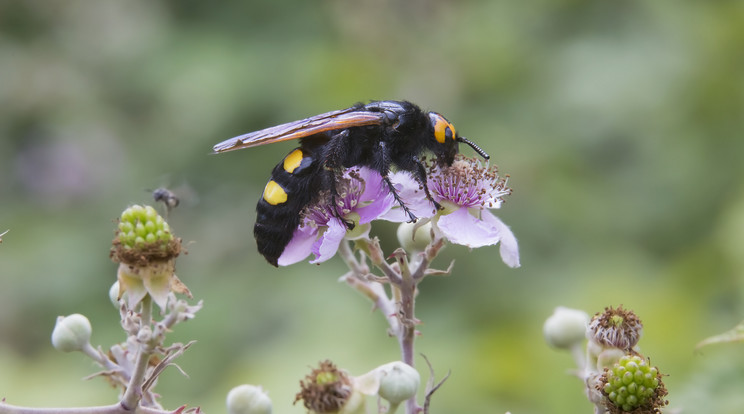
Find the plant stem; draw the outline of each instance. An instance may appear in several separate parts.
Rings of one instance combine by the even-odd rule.
[[[120,404],[124,410],[131,411],[135,410],[143,396],[142,389],[150,357],[153,351],[153,347],[150,342],[151,338],[147,338],[144,342],[140,343],[136,359],[134,372],[133,372],[126,390],[120,402]],[[148,293],[141,302],[141,322],[140,329],[146,326],[149,330],[152,314],[152,299]]]
[[[63,408],[40,408],[24,407],[8,404],[0,399],[0,414],[132,414],[134,410],[125,408],[119,403],[106,406],[83,407]],[[137,407],[136,414],[173,414],[173,411],[169,411],[147,407]]]

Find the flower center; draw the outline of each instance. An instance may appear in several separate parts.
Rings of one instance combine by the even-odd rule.
[[[440,200],[447,200],[460,206],[470,208],[499,208],[503,200],[503,196],[510,195],[512,190],[507,186],[507,178],[500,178],[496,166],[490,167],[482,166],[479,160],[465,158],[459,155],[452,165],[441,169],[435,165],[431,166],[429,170],[429,186],[433,195]]]
[[[333,198],[330,191],[323,191],[319,196],[316,202],[306,207],[301,214],[304,218],[302,225],[319,226],[326,226],[331,219],[335,217],[345,217],[351,214],[358,205],[365,188],[364,181],[359,177],[358,170],[352,169],[338,179],[336,185],[337,195],[335,198],[335,205],[333,205]],[[338,213],[334,214],[334,209]]]

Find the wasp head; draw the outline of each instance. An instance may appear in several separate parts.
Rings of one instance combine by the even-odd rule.
[[[470,146],[475,151],[485,159],[490,159],[489,155],[482,150],[479,146],[465,138],[458,135],[453,125],[445,118],[440,114],[434,112],[430,112],[429,117],[433,131],[435,141],[432,142],[433,150],[439,159],[446,164],[449,165],[453,162],[454,158],[458,151],[458,143],[462,142]]]

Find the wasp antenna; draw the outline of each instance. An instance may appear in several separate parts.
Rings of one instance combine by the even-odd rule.
[[[464,143],[468,145],[476,152],[486,160],[490,160],[490,156],[481,148],[478,145],[471,141],[463,137],[458,137],[457,140]]]

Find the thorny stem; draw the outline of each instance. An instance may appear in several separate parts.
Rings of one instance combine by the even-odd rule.
[[[417,282],[412,276],[409,267],[405,251],[399,248],[393,254],[398,264],[401,276],[401,283],[395,287],[400,290],[400,308],[401,328],[398,337],[402,360],[407,364],[414,368],[414,350],[415,328],[416,321],[414,313],[415,303],[415,291]],[[410,414],[418,412],[420,410],[415,396],[406,401],[406,412]]]
[[[443,239],[437,238],[429,245],[424,253],[413,262],[413,268],[410,267],[406,252],[402,249],[398,249],[391,255],[397,260],[393,266],[386,261],[378,243],[369,240],[357,242],[362,245],[362,250],[367,252],[372,262],[386,277],[382,282],[373,280],[368,269],[363,254],[361,263],[355,256],[348,241],[342,241],[339,248],[339,253],[351,271],[342,277],[347,284],[372,300],[376,307],[382,312],[389,324],[391,333],[397,338],[400,348],[402,362],[414,367],[414,343],[418,321],[415,316],[415,304],[416,286],[427,274],[429,266],[444,245]],[[411,414],[417,413],[423,410],[413,397],[406,402],[406,413]],[[391,284],[391,298],[385,291],[382,285],[383,281]]]
[[[415,334],[415,318],[414,314],[415,302],[414,294],[416,286],[416,282],[411,275],[406,256],[405,251],[399,249],[393,254],[399,266],[401,277],[401,283],[396,286],[400,292],[400,314],[402,330],[398,336],[401,351],[402,361],[413,367],[414,363],[413,345]]]
[[[394,302],[388,298],[382,285],[378,283],[370,282],[362,277],[370,272],[366,269],[363,269],[351,250],[348,241],[344,240],[340,245],[339,250],[340,255],[352,271],[342,278],[347,284],[367,297],[373,302],[375,307],[383,314],[388,322],[391,334],[397,337],[400,329],[399,321],[396,314]]]
[[[121,370],[121,367],[110,359],[99,349],[94,348],[90,343],[86,343],[83,347],[81,351],[87,356],[92,359],[97,363],[107,370],[116,371]]]
[[[131,411],[136,408],[143,396],[142,387],[145,377],[148,364],[153,351],[152,335],[139,347],[135,364],[135,368],[123,397],[119,403],[124,410]],[[141,326],[150,326],[152,315],[152,299],[148,293],[141,302]]]

